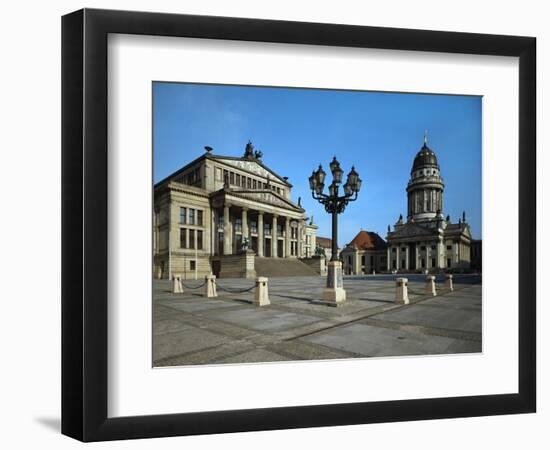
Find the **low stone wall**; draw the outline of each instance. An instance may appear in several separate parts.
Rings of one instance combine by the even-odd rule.
[[[221,264],[219,278],[256,278],[256,273],[254,265],[254,259],[255,255],[253,251],[249,250],[248,251],[235,255],[229,255],[221,256],[220,261]]]
[[[191,262],[194,261],[196,265],[196,274],[198,279],[203,279],[206,275],[210,274],[212,270],[210,258],[208,255],[201,255],[199,254],[197,259],[193,256],[187,255],[183,255],[173,252],[171,259],[171,270],[172,276],[178,275],[183,279],[195,279],[195,270],[191,270]],[[169,260],[167,255],[163,255],[161,256],[155,256],[154,270],[153,277],[157,279],[168,279],[169,271]]]
[[[300,259],[300,261],[307,265],[317,272],[320,275],[325,276],[327,273],[326,258],[322,256],[312,256],[314,257]]]

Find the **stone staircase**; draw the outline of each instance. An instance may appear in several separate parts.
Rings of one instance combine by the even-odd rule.
[[[279,258],[255,257],[254,263],[257,276],[274,277],[314,276],[319,276],[319,274],[313,269],[299,260],[294,258]]]

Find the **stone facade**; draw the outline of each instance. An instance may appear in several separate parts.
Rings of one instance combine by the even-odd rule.
[[[326,261],[330,261],[332,257],[332,239],[324,237],[321,237],[317,236],[316,241],[316,245],[317,251],[321,252],[325,257]],[[339,257],[341,249],[338,249],[338,255]]]
[[[387,271],[422,271],[464,270],[470,268],[470,247],[472,239],[471,232],[464,213],[457,223],[452,223],[449,216],[444,219],[443,210],[443,195],[444,185],[435,153],[427,145],[427,138],[414,160],[410,180],[406,188],[408,203],[408,212],[406,222],[401,215],[394,226],[393,232],[388,225],[387,242]]]
[[[300,204],[291,200],[291,186],[286,177],[280,176],[263,164],[261,152],[256,151],[249,142],[242,157],[212,155],[210,147],[206,149],[206,153],[158,183],[154,187],[153,243],[154,264],[153,272],[154,278],[170,278],[175,274],[185,279],[200,278],[212,272],[216,275],[240,272],[253,276],[253,270],[250,266],[250,258],[228,258],[246,252],[245,240],[249,243],[248,247],[256,257],[283,258],[300,258],[313,256],[315,248],[317,227],[311,220],[308,224],[305,211]],[[226,266],[237,263],[238,268]]]
[[[361,230],[349,244],[341,251],[340,255],[343,262],[343,270],[345,275],[351,275],[372,274],[373,272],[380,272],[385,271],[387,266],[386,243],[378,234],[374,232]]]

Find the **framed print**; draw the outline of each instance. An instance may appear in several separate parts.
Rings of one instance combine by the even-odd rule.
[[[535,412],[536,395],[535,232],[536,43],[535,38],[309,23],[84,9],[62,17],[63,290],[62,307],[62,433],[84,441],[94,441]]]

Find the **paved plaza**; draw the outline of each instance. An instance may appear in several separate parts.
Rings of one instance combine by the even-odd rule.
[[[394,303],[395,287],[395,275],[345,277],[344,282],[348,300],[340,307],[332,307],[316,303],[321,297],[326,278],[318,277],[269,278],[270,305],[259,307],[252,305],[254,290],[240,292],[252,286],[255,281],[248,279],[218,279],[218,298],[204,298],[202,289],[184,288],[184,294],[171,294],[170,283],[165,280],[154,280],[153,319],[153,366],[179,366],[201,364],[243,363],[413,355],[426,355],[481,352],[481,332],[482,316],[480,275],[455,275],[454,292],[444,290],[442,277],[437,278],[438,295],[430,298],[424,294],[424,276],[408,275],[410,305],[398,305]],[[184,280],[185,285],[191,287],[201,285],[203,280]]]

